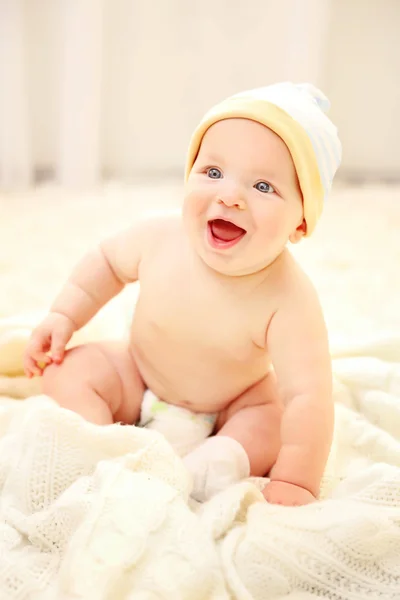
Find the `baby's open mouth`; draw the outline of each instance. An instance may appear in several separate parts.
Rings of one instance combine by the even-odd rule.
[[[219,219],[209,220],[208,225],[209,232],[213,245],[220,247],[231,247],[237,242],[246,234],[246,230],[227,220],[217,218]]]

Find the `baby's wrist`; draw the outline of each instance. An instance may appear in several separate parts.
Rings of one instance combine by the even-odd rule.
[[[57,308],[51,308],[49,312],[49,316],[63,317],[63,318],[68,320],[71,324],[74,329],[74,331],[77,331],[80,327],[77,322],[77,321],[73,319],[70,315],[66,314],[66,313],[56,309]]]

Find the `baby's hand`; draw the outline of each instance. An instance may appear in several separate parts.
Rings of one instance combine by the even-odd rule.
[[[285,482],[275,481],[270,481],[262,492],[265,498],[269,503],[276,504],[281,504],[287,506],[298,506],[308,504],[316,501],[316,498],[307,490],[297,485]]]
[[[26,376],[30,378],[35,375],[41,376],[45,367],[52,362],[60,364],[64,358],[65,348],[77,327],[68,317],[61,314],[51,312],[37,328],[32,333],[24,354],[24,371]],[[46,353],[51,352],[51,357]]]

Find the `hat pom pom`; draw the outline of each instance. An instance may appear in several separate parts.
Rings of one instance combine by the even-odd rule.
[[[330,102],[327,97],[323,93],[323,92],[313,85],[308,83],[304,83],[297,86],[297,87],[312,97],[319,107],[324,113],[328,112],[330,108]]]

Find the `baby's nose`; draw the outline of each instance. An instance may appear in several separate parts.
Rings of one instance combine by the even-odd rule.
[[[217,203],[222,204],[230,208],[233,207],[233,208],[246,209],[246,202],[244,197],[239,190],[228,190],[222,191],[217,195]]]

